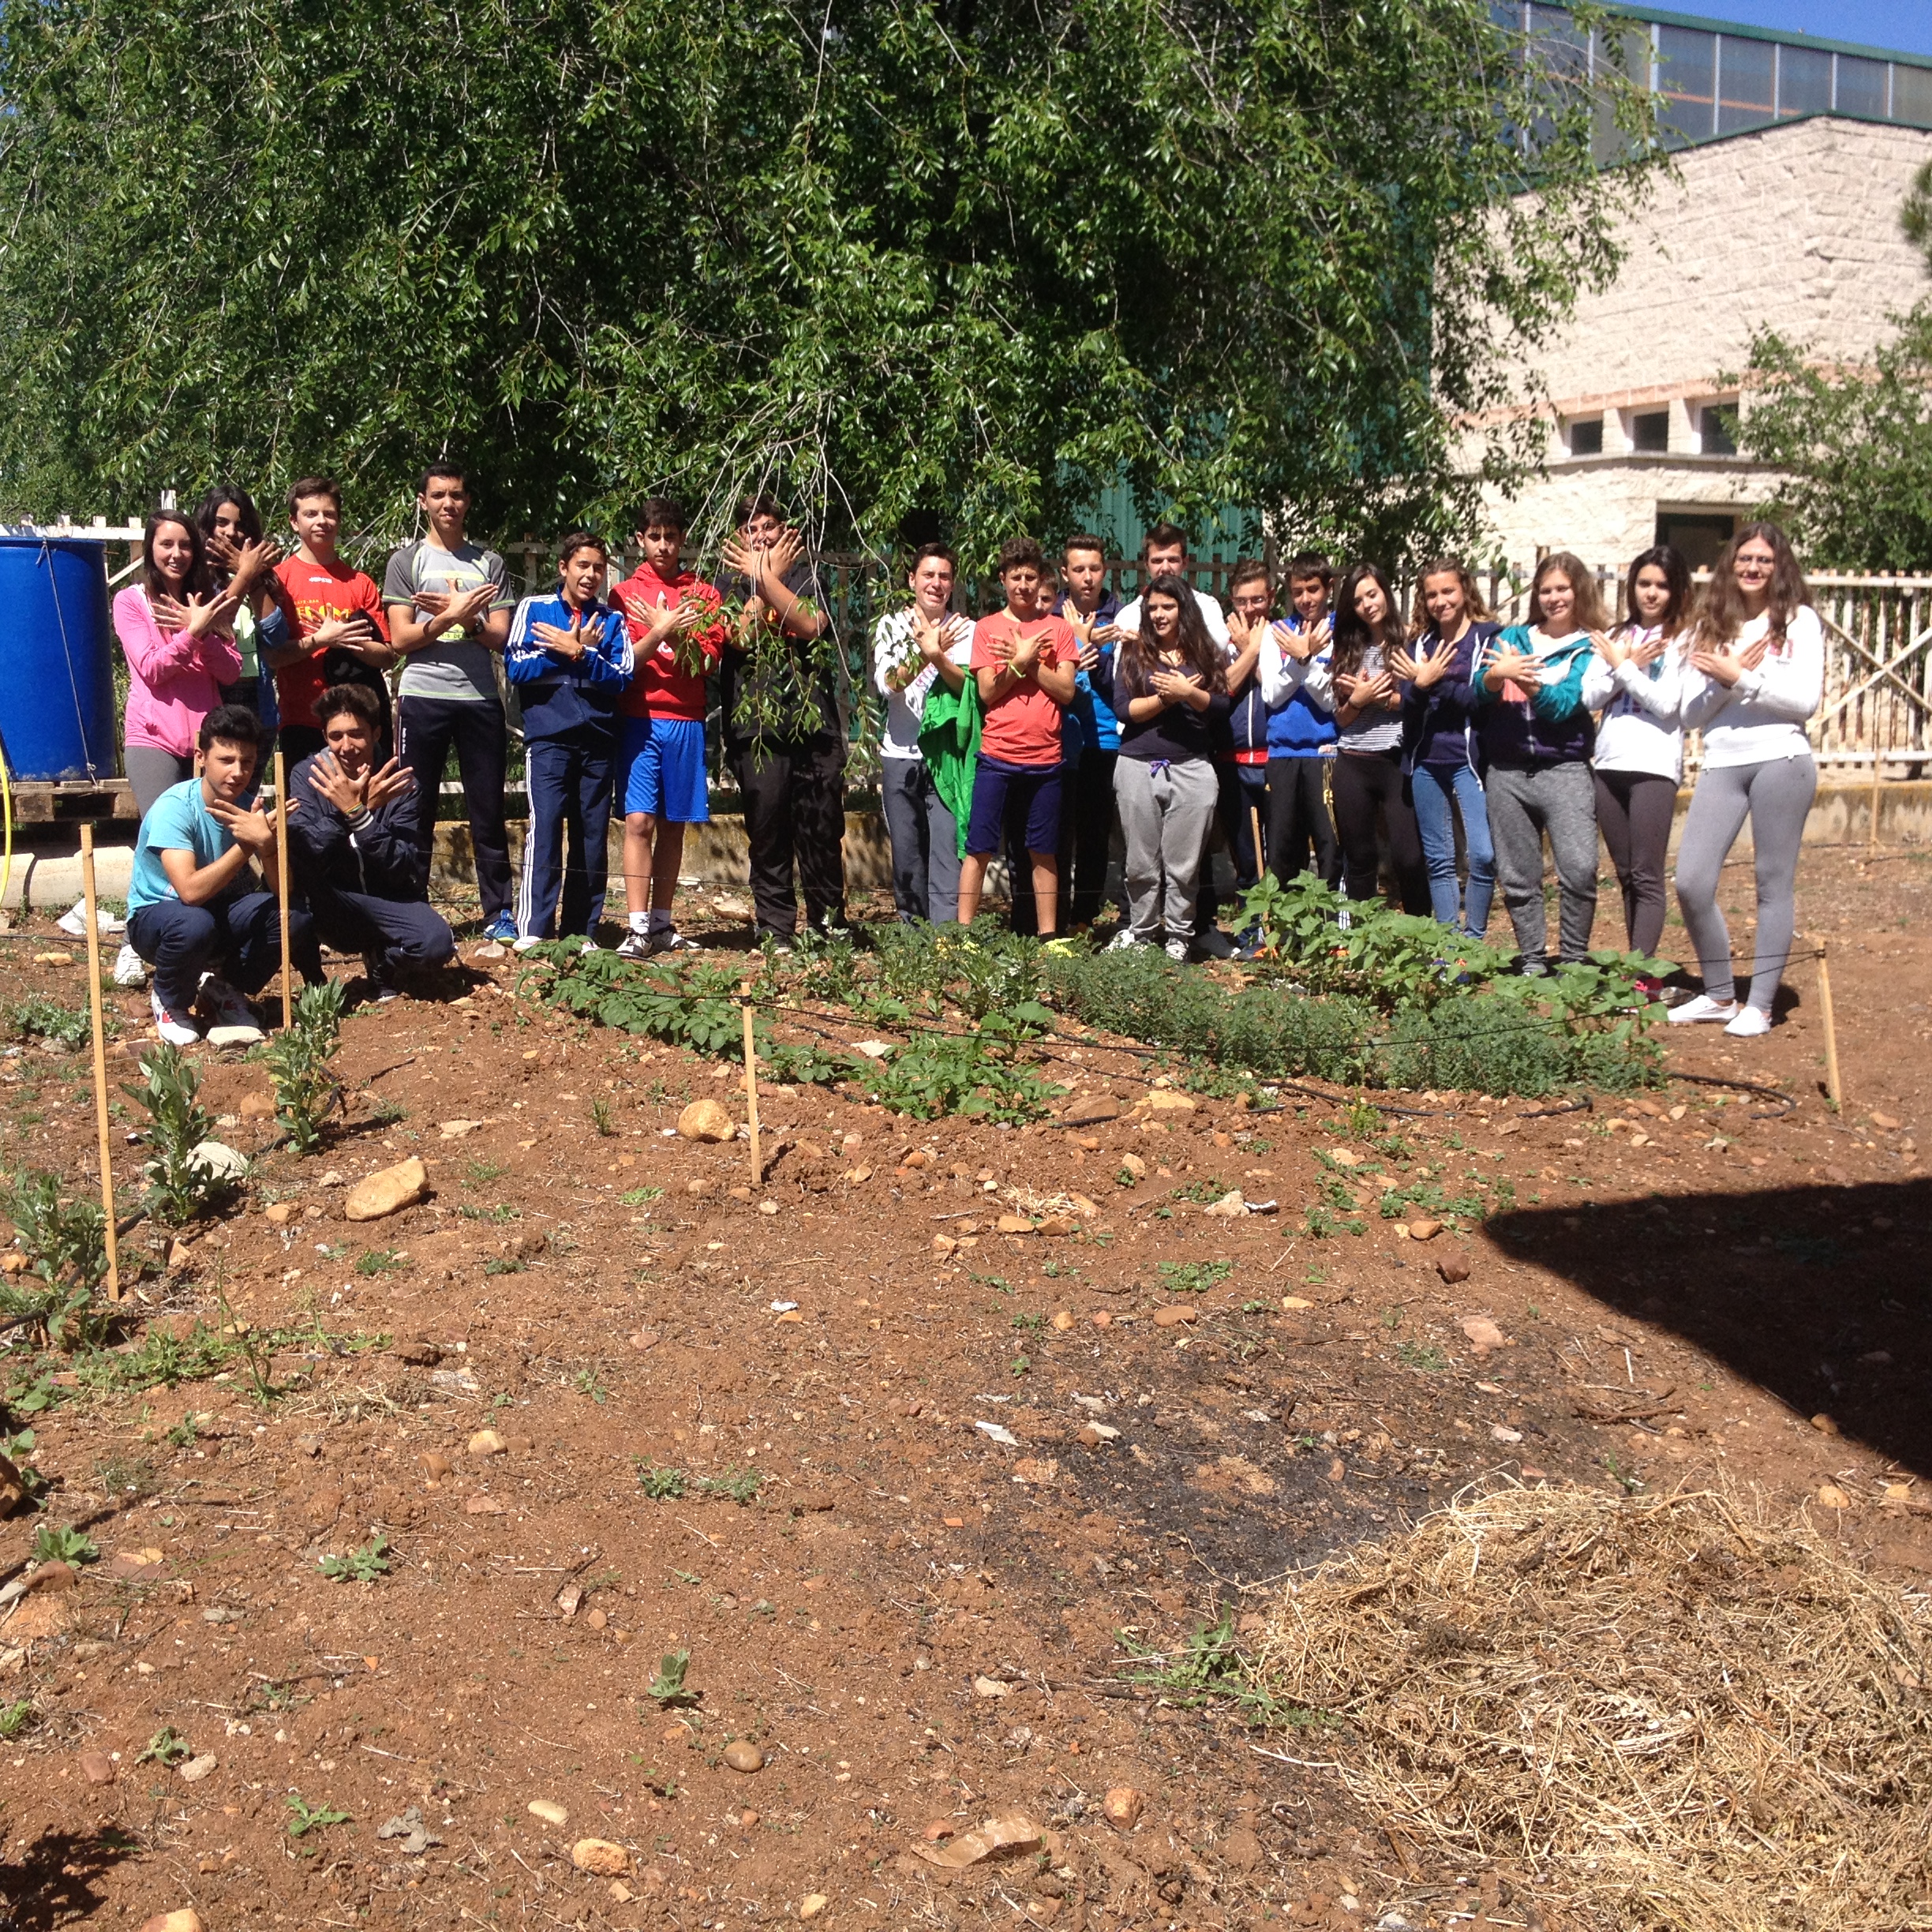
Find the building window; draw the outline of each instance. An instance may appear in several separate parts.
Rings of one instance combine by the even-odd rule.
[[[1894,62],[1893,68],[1893,118],[1897,121],[1921,126],[1932,125],[1932,69]]]
[[[1887,64],[1842,54],[1836,57],[1836,84],[1834,107],[1839,113],[1883,119],[1889,111]]]
[[[1634,414],[1631,420],[1631,447],[1638,453],[1663,453],[1668,450],[1669,414],[1668,410]]]
[[[1778,49],[1777,99],[1778,114],[1783,118],[1829,112],[1831,106],[1832,58],[1829,52],[1784,45]]]
[[[1713,133],[1717,36],[1709,32],[1659,24],[1657,46],[1662,98],[1658,120],[1666,135],[1687,142],[1708,139]]]
[[[1601,455],[1604,447],[1604,422],[1601,417],[1572,420],[1568,425],[1569,453],[1574,457]]]
[[[1693,571],[1712,567],[1722,549],[1735,534],[1736,520],[1735,516],[1700,511],[1679,511],[1660,506],[1657,511],[1654,541],[1677,549]]]
[[[1773,119],[1776,44],[1724,34],[1719,36],[1717,131],[1724,133],[1763,125]]]
[[[1722,403],[1704,406],[1699,414],[1699,444],[1702,454],[1730,456],[1737,455],[1736,432],[1738,406],[1735,403]]]

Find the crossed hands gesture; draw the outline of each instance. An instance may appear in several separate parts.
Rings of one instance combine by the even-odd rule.
[[[1764,637],[1740,651],[1693,650],[1688,661],[1692,667],[1727,687],[1733,687],[1747,672],[1754,671],[1762,665],[1767,653],[1769,638]]]
[[[379,769],[366,769],[359,777],[350,777],[332,753],[326,751],[319,754],[310,770],[315,789],[336,809],[351,817],[363,808],[373,811],[414,790],[414,775],[395,757]],[[291,802],[290,811],[299,810],[299,802]]]
[[[572,623],[567,630],[541,621],[532,625],[532,635],[545,650],[572,663],[582,660],[588,649],[584,635],[584,613],[574,612]]]
[[[1426,689],[1440,682],[1453,665],[1456,646],[1443,642],[1432,652],[1424,651],[1419,657],[1403,650],[1393,652],[1388,661],[1395,677],[1411,683],[1418,688]]]
[[[495,596],[495,586],[485,582],[462,592],[419,590],[412,594],[412,605],[439,627],[439,635],[452,629],[467,633],[487,612]]]
[[[242,588],[238,575],[222,591],[208,595],[190,595],[184,601],[163,592],[152,600],[152,607],[158,625],[166,633],[185,633],[198,639],[234,612],[241,601]]]

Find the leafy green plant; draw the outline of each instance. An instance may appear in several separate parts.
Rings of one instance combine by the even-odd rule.
[[[688,1481],[683,1472],[675,1468],[659,1466],[641,1462],[638,1468],[638,1481],[646,1496],[652,1500],[678,1500],[684,1496]]]
[[[590,1106],[595,1133],[601,1137],[612,1137],[617,1133],[610,1101],[606,1096],[598,1095],[593,1098]]]
[[[136,1758],[137,1764],[150,1762],[158,1762],[165,1767],[170,1767],[185,1760],[193,1754],[189,1741],[170,1725],[163,1728],[152,1736],[148,1744]]]
[[[638,1207],[650,1204],[663,1197],[665,1191],[661,1187],[641,1186],[623,1192],[618,1197],[620,1204],[628,1207]]]
[[[1448,1357],[1440,1348],[1432,1345],[1410,1340],[1397,1345],[1396,1357],[1404,1365],[1421,1372],[1429,1373],[1442,1372],[1449,1366]]]
[[[500,1178],[507,1170],[506,1165],[485,1158],[472,1158],[466,1163],[466,1177],[462,1185],[466,1187],[474,1183],[485,1183]]]
[[[733,1467],[720,1477],[701,1478],[698,1486],[703,1495],[711,1499],[730,1500],[744,1507],[755,1500],[764,1480],[762,1473],[754,1469],[739,1470]]]
[[[199,1099],[199,1069],[175,1046],[162,1042],[142,1048],[142,1084],[124,1083],[122,1091],[148,1114],[150,1124],[145,1137],[153,1155],[143,1169],[148,1184],[144,1199],[148,1211],[165,1225],[180,1225],[221,1205],[234,1190],[234,1178],[215,1170],[197,1151],[213,1134],[215,1121]]]
[[[1140,1648],[1123,1639],[1128,1654],[1121,1680],[1155,1694],[1162,1702],[1182,1708],[1196,1708],[1218,1702],[1231,1705],[1248,1723],[1263,1726],[1305,1726],[1335,1723],[1331,1713],[1286,1703],[1272,1692],[1235,1642],[1234,1612],[1230,1608],[1211,1626],[1197,1627],[1178,1650],[1160,1651]]]
[[[338,1046],[346,997],[346,982],[328,982],[305,987],[293,1005],[290,1024],[271,1040],[264,1055],[276,1094],[275,1118],[291,1150],[300,1156],[312,1154],[322,1148],[325,1122],[341,1100],[341,1090],[329,1064]]]
[[[662,1709],[696,1703],[696,1694],[687,1688],[686,1679],[691,1657],[688,1648],[662,1654],[656,1678],[645,1687],[645,1694],[656,1700]]]
[[[312,1806],[298,1791],[290,1791],[283,1800],[290,1814],[286,1830],[290,1838],[301,1838],[313,1831],[350,1821],[352,1815],[345,1811],[330,1808],[326,1803]]]
[[[319,1566],[322,1575],[330,1580],[369,1583],[388,1573],[391,1567],[389,1547],[383,1536],[376,1535],[371,1541],[339,1556],[331,1555],[320,1558]]]
[[[483,1271],[485,1276],[497,1277],[525,1271],[526,1264],[519,1256],[510,1255],[489,1257],[484,1263]]]
[[[1166,1286],[1174,1293],[1204,1294],[1231,1275],[1234,1264],[1225,1259],[1212,1259],[1203,1261],[1163,1260],[1156,1264]]]
[[[72,1526],[43,1524],[36,1530],[31,1551],[36,1563],[58,1561],[73,1565],[88,1564],[99,1559],[99,1547],[84,1533]]]
[[[355,1271],[358,1275],[368,1278],[398,1271],[404,1265],[396,1250],[373,1250],[365,1252],[358,1258]]]
[[[0,1327],[24,1326],[32,1339],[61,1349],[97,1342],[105,1333],[108,1314],[96,1299],[106,1273],[105,1216],[99,1203],[84,1200],[62,1201],[58,1177],[41,1171],[0,1180],[0,1206],[13,1223],[17,1244],[28,1264],[24,1274],[0,1277]]]
[[[28,1428],[9,1435],[0,1432],[0,1454],[14,1466],[28,1500],[36,1501],[47,1486],[47,1479],[29,1461],[36,1447],[36,1432]]]
[[[1041,1117],[1058,1091],[1014,1056],[1010,1035],[986,1023],[972,1035],[923,1035],[883,1061],[869,1063],[864,1078],[874,1099],[893,1111],[919,1119],[933,1119],[952,1114],[1017,1125]]]
[[[42,1039],[72,1051],[89,1044],[92,1035],[91,1013],[86,1005],[71,1009],[46,995],[36,993],[8,1005],[6,1013],[17,1034],[24,1039]],[[103,1015],[110,1035],[117,1030],[117,1016],[111,1003],[106,1003]]]
[[[22,1735],[36,1718],[37,1712],[31,1698],[23,1698],[0,1705],[0,1740],[11,1741]]]

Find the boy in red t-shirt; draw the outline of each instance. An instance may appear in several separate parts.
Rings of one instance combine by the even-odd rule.
[[[1033,539],[1009,539],[999,552],[999,575],[1007,599],[1005,609],[976,623],[970,661],[984,713],[960,890],[958,919],[968,925],[978,913],[987,866],[1008,829],[1022,834],[1030,863],[1039,937],[1050,941],[1056,932],[1063,717],[1076,688],[1079,640],[1063,618],[1040,612],[1039,593],[1046,568],[1042,548]]]
[[[624,863],[630,932],[616,950],[625,957],[697,949],[674,927],[672,909],[687,825],[709,822],[705,736],[707,672],[715,666],[728,632],[717,590],[680,564],[686,518],[679,503],[655,496],[642,505],[635,535],[642,555],[638,568],[612,593],[625,617],[637,669],[619,705],[622,718],[615,790],[624,814]]]
[[[370,577],[342,560],[336,549],[342,511],[339,487],[331,477],[305,477],[293,484],[287,499],[290,522],[299,543],[297,552],[277,566],[275,573],[297,614],[297,635],[284,646],[264,646],[264,658],[275,672],[280,721],[279,740],[288,767],[326,747],[315,704],[324,689],[343,683],[362,685],[378,698],[380,712],[378,762],[387,762],[390,743],[390,698],[384,673],[399,660],[390,643],[380,591]]]

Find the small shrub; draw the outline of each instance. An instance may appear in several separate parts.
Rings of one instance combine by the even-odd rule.
[[[0,1320],[27,1327],[30,1338],[53,1347],[70,1348],[97,1342],[106,1331],[107,1312],[95,1300],[107,1269],[105,1216],[99,1204],[90,1200],[62,1201],[58,1176],[32,1171],[0,1182],[0,1205],[13,1223],[19,1247],[28,1264],[24,1274],[0,1278]]]
[[[322,1147],[324,1125],[341,1099],[341,1090],[329,1064],[339,1042],[341,1022],[346,996],[344,984],[332,982],[305,987],[294,1004],[290,1024],[271,1042],[265,1055],[276,1096],[275,1117],[293,1151],[305,1156]]]
[[[146,1138],[153,1155],[143,1169],[149,1184],[144,1200],[148,1211],[163,1224],[178,1226],[220,1205],[234,1190],[234,1178],[213,1171],[196,1151],[213,1133],[215,1121],[199,1100],[199,1071],[176,1047],[162,1042],[145,1048],[140,1065],[144,1084],[123,1084],[123,1091],[146,1110],[151,1121]]]

